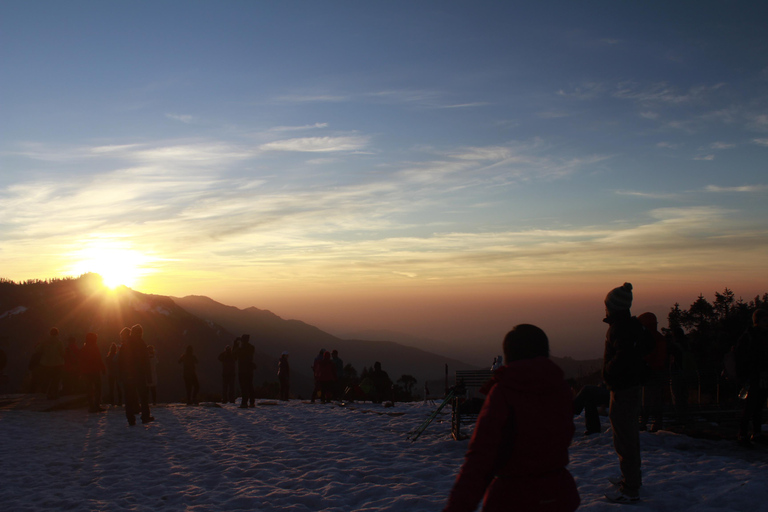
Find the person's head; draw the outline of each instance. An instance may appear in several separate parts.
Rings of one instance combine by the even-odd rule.
[[[338,350],[334,349],[331,353],[334,358],[336,358],[338,355]]]
[[[186,349],[186,353],[190,355],[194,354],[193,353],[193,349],[192,345],[188,345]]]
[[[243,334],[242,336],[241,334],[240,340],[242,344],[249,344],[250,342],[250,335],[248,334]]]
[[[331,358],[331,353],[327,352],[326,351],[323,355],[324,360],[330,360]]]
[[[606,313],[609,315],[619,311],[629,311],[632,305],[633,295],[632,293],[633,287],[631,283],[625,282],[622,286],[612,289],[605,298]]]
[[[58,336],[59,332],[59,331],[56,327],[54,327],[49,330],[50,336],[54,337]]]
[[[282,351],[281,358],[283,359],[287,359],[289,355],[290,354],[286,351],[284,351],[283,353]]]
[[[539,327],[529,324],[519,324],[509,331],[505,337],[503,343],[503,350],[505,359],[507,363],[525,359],[532,359],[538,357],[549,357],[549,344],[547,335]]]
[[[95,333],[90,332],[86,334],[85,341],[85,345],[96,345],[98,337],[99,336]]]
[[[377,361],[374,364],[374,369],[377,370],[381,370],[381,363]]]
[[[764,309],[756,309],[753,314],[752,318],[754,326],[758,327],[763,330],[768,330],[768,310]]]
[[[326,351],[324,348],[321,348],[318,355],[320,356],[318,357],[323,357],[323,356]]]
[[[140,324],[136,324],[130,329],[131,336],[137,338],[141,338],[143,335],[143,328]]]
[[[655,332],[657,331],[658,323],[657,317],[654,313],[650,312],[645,312],[637,317],[638,320],[648,331]]]
[[[230,354],[232,351],[232,347],[228,345],[225,348],[225,353]]]
[[[125,342],[130,338],[131,334],[131,329],[127,327],[124,327],[120,332],[119,334],[121,342]]]

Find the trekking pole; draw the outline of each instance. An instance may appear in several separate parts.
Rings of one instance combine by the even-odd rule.
[[[455,388],[451,388],[448,394],[444,400],[438,408],[415,430],[409,433],[406,439],[411,440],[411,442],[414,442],[434,419],[445,406],[452,400],[456,393]]]

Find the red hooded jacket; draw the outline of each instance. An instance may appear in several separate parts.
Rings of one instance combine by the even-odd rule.
[[[579,506],[580,500],[575,482],[566,468],[568,461],[568,449],[574,433],[573,414],[573,395],[560,368],[546,357],[515,361],[497,370],[479,416],[461,469],[450,495],[445,512],[471,512],[484,497],[483,512],[506,510],[571,512]]]

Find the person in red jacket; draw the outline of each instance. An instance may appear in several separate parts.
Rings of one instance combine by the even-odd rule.
[[[515,510],[530,511],[572,512],[578,508],[580,499],[575,481],[566,467],[569,461],[568,451],[575,429],[573,421],[573,395],[561,369],[549,359],[548,337],[540,328],[529,324],[519,324],[507,334],[502,345],[506,364],[496,371],[493,378],[481,391],[487,394],[470,441],[464,462],[450,494],[444,512],[472,512],[482,499],[484,512]]]
[[[97,343],[98,336],[94,333],[87,333],[83,347],[79,352],[80,361],[79,366],[84,382],[89,405],[89,413],[101,412],[105,410],[100,406],[102,385],[101,376],[106,373],[106,367],[101,357]]]

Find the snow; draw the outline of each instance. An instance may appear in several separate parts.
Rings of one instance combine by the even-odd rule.
[[[23,306],[19,306],[17,307],[12,309],[5,312],[1,315],[0,314],[0,319],[12,316],[26,312],[29,309]]]
[[[293,401],[242,410],[233,405],[184,406],[171,404],[151,409],[156,422],[128,427],[122,408],[111,407],[103,413],[89,414],[82,409],[52,412],[0,410],[0,501],[4,510],[25,511],[52,510],[323,511],[441,511],[469,443],[450,438],[450,413],[440,415],[413,444],[405,437],[421,424],[437,406],[423,403],[399,404],[389,409],[375,404],[325,405]],[[768,450],[738,448],[733,441],[700,440],[664,431],[641,433],[644,484],[639,503],[631,506],[633,511],[756,511],[768,501],[768,465],[765,461]],[[582,503],[580,510],[605,511],[622,507],[606,502],[602,495],[609,485],[607,478],[619,473],[610,431],[584,438],[583,417],[577,417],[569,468],[578,482]]]

